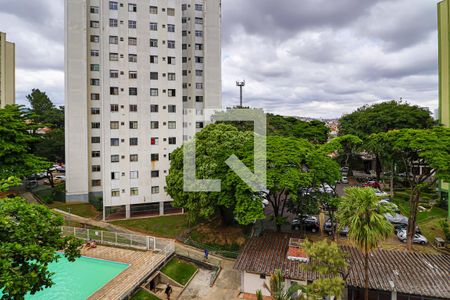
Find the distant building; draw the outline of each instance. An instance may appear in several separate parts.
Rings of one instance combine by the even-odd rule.
[[[0,32],[0,108],[4,108],[6,105],[15,103],[15,44],[7,41],[6,38],[6,33]]]
[[[369,274],[369,299],[386,300],[427,300],[450,299],[449,271],[450,267],[450,256],[401,251],[379,250],[373,252],[369,258],[370,269]],[[318,275],[312,272],[307,272],[301,267],[305,260],[290,257],[292,240],[289,235],[273,234],[267,234],[261,237],[256,237],[249,239],[236,261],[234,268],[241,272],[241,296],[245,299],[255,299],[256,290],[261,290],[264,296],[269,296],[269,291],[264,287],[264,283],[269,286],[270,276],[277,269],[281,270],[288,287],[293,283],[306,285],[314,281]],[[348,255],[350,270],[346,283],[346,290],[344,294],[344,299],[353,300],[364,300],[364,255],[356,248],[349,246],[341,246]]]
[[[439,50],[439,110],[438,114],[440,123],[448,127],[450,126],[450,0],[445,0],[438,3],[438,28]],[[440,185],[440,189],[443,195],[448,197],[448,202],[450,203],[450,198],[449,183],[441,182]],[[449,219],[450,217],[450,205],[449,206]]]

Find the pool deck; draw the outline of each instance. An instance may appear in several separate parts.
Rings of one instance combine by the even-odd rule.
[[[161,254],[154,253],[150,251],[140,251],[101,246],[97,246],[97,248],[88,250],[84,249],[80,253],[84,256],[118,262],[129,264],[129,267],[122,272],[93,294],[88,299],[92,300],[97,299],[122,299],[127,296],[129,292],[136,288],[139,283],[152,273],[164,262],[165,256]]]

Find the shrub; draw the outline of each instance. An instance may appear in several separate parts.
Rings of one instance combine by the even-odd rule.
[[[447,220],[442,220],[440,223],[440,225],[444,233],[445,239],[448,242],[450,242],[450,226]]]

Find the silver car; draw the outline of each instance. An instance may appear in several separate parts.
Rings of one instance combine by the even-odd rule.
[[[419,244],[424,245],[428,243],[428,241],[425,236],[422,235],[418,233],[415,233],[413,240],[414,243],[418,243]],[[397,236],[399,239],[401,241],[405,243],[406,243],[407,239],[407,234],[406,230],[400,230],[397,234]]]

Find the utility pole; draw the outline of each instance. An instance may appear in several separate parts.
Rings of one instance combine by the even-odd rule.
[[[237,85],[240,89],[240,106],[238,107],[242,108],[243,106],[243,88],[245,85],[245,80],[243,81],[236,81],[236,87]]]

